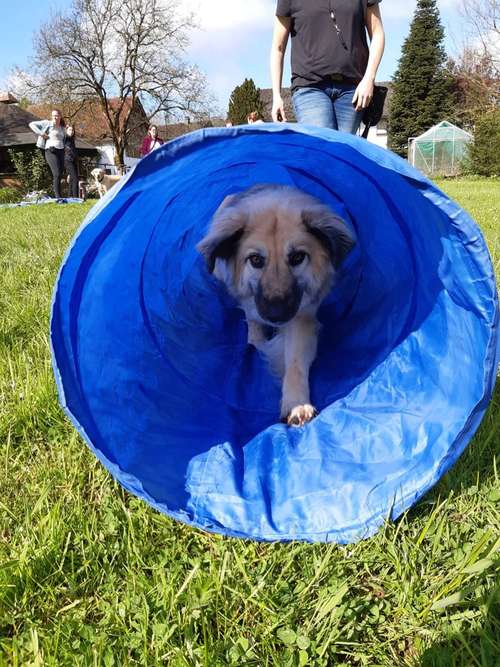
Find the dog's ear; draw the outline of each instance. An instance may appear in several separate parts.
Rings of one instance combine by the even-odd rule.
[[[246,215],[237,206],[233,206],[234,196],[230,194],[222,203],[214,215],[210,229],[207,235],[197,244],[196,248],[205,258],[209,272],[214,273],[216,259],[219,258],[227,260],[235,254],[238,243],[244,232],[245,225],[247,220]]]
[[[328,251],[330,255],[332,263],[336,269],[339,267],[355,245],[355,239],[353,234],[342,219],[329,210],[326,206],[318,206],[307,209],[302,212],[302,221],[306,228]]]

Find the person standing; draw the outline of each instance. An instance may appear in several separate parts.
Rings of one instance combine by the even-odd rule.
[[[64,165],[64,152],[65,122],[59,109],[54,109],[51,114],[51,120],[32,121],[29,125],[30,129],[42,138],[44,142],[45,158],[48,165],[52,173],[54,194],[57,199],[61,199],[60,183]],[[38,141],[37,146],[41,147]]]
[[[159,138],[158,134],[157,125],[150,125],[147,133],[143,140],[140,152],[140,155],[143,157],[162,145],[164,142]]]
[[[272,121],[287,121],[281,92],[284,57],[289,37],[291,36],[292,100],[297,122],[306,124],[334,129],[356,134],[364,111],[372,100],[376,74],[384,51],[385,37],[379,6],[380,0],[278,0],[277,5],[271,53],[271,75],[273,92]],[[367,41],[366,31],[370,38],[370,48]]]
[[[75,133],[75,129],[73,125],[67,125],[66,130],[66,135],[64,139],[64,165],[69,178],[69,193],[71,197],[77,198],[79,195],[79,191],[78,184],[79,182],[77,160],[77,152],[75,142],[76,138]]]
[[[264,122],[257,111],[251,111],[247,116],[247,124],[261,124]]]

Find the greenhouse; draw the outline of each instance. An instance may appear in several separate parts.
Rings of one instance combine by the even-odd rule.
[[[416,168],[427,175],[455,176],[461,173],[463,160],[466,154],[467,145],[473,140],[472,135],[447,121],[442,121],[418,137],[409,139],[408,156],[409,162]]]

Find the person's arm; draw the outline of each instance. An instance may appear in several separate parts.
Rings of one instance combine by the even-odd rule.
[[[140,151],[140,156],[143,157],[148,153],[149,146],[148,135],[146,135],[143,139]]]
[[[286,118],[283,101],[281,93],[284,57],[290,32],[291,22],[291,17],[276,16],[274,26],[273,37],[270,60],[271,76],[273,96],[272,113],[272,120],[275,122],[282,121],[286,122]]]
[[[38,121],[33,121],[29,123],[29,127],[31,131],[40,136],[44,137],[45,139],[48,138],[47,130],[49,126],[49,122],[44,120]]]
[[[367,7],[366,21],[366,25],[370,39],[370,48],[368,64],[363,78],[356,90],[352,101],[358,111],[367,107],[372,99],[373,95],[374,84],[378,68],[384,51],[385,41],[385,35],[380,10],[380,5],[377,3]]]

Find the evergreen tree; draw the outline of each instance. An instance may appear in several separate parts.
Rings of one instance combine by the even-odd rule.
[[[234,125],[245,124],[249,113],[256,111],[261,117],[263,114],[263,105],[260,96],[260,89],[256,87],[253,79],[245,79],[242,85],[235,87],[230,96],[228,112],[228,119]]]
[[[401,57],[393,80],[394,84],[389,122],[389,148],[403,156],[407,155],[408,138],[418,136],[440,121],[453,119],[453,80],[446,66],[446,55],[444,47],[444,32],[435,0],[418,0],[409,35],[403,44]]]

